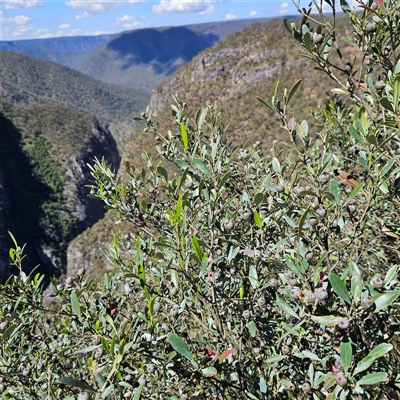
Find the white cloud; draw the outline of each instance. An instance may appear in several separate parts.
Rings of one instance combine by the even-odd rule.
[[[234,19],[238,18],[238,15],[236,14],[232,11],[230,12],[227,14],[226,14],[225,18],[228,19]]]
[[[256,11],[252,11],[248,14],[253,17],[256,16],[261,15],[261,12]]]
[[[88,13],[91,14],[99,14],[107,12],[114,7],[121,4],[122,3],[116,2],[93,2],[89,0],[85,1],[79,0],[70,0],[65,3],[65,5],[73,8],[74,9],[82,9]]]
[[[122,25],[124,27],[122,28],[129,29],[133,29],[143,26],[143,23],[138,21],[136,21],[132,23],[126,23]]]
[[[2,3],[4,7],[4,9],[22,9],[35,7],[39,7],[43,6],[43,2],[41,2],[37,0],[2,0]]]
[[[51,38],[56,36],[55,35],[51,33],[48,33],[40,35],[39,34],[38,38],[43,38],[43,39],[47,38]]]
[[[75,15],[75,19],[79,19],[77,20],[89,17],[90,15],[86,10],[83,14],[79,14]]]
[[[134,16],[124,15],[123,17],[119,18],[116,19],[116,23],[118,24],[122,24],[132,20],[136,18]]]
[[[152,10],[153,13],[158,14],[169,12],[188,13],[197,12],[203,14],[207,14],[212,13],[214,7],[211,0],[198,0],[194,1],[178,0],[161,0],[159,4],[153,5]]]
[[[279,10],[280,13],[283,14],[287,13],[288,12],[289,4],[285,2],[281,4]]]
[[[58,29],[62,30],[70,28],[72,26],[69,24],[62,24],[58,26]]]
[[[16,25],[19,26],[23,26],[33,20],[34,19],[30,17],[25,15],[18,15],[18,16],[7,18],[3,18],[2,16],[2,24],[5,26],[11,27]]]

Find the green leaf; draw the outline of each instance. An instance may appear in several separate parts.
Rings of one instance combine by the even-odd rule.
[[[398,157],[394,157],[390,159],[383,168],[381,172],[381,176],[384,177],[390,170],[393,166],[397,158]]]
[[[227,172],[222,178],[218,185],[218,190],[220,190],[226,183],[229,179],[231,175],[231,172]]]
[[[393,84],[393,95],[394,111],[397,112],[399,103],[400,89],[400,74],[396,74]]]
[[[260,392],[264,394],[267,393],[267,387],[266,380],[262,377],[260,377],[259,385],[260,389]]]
[[[181,136],[183,145],[186,152],[188,151],[188,135],[185,123],[183,121],[181,124]]]
[[[393,347],[393,345],[389,343],[380,343],[380,344],[370,351],[369,354],[364,358],[372,357],[375,359],[377,359],[385,355],[391,351],[392,351]]]
[[[247,323],[247,327],[251,336],[254,338],[256,335],[256,326],[254,322],[255,321],[250,321]]]
[[[361,182],[354,188],[347,198],[344,204],[344,206],[348,204],[358,193],[364,186],[364,182]]]
[[[382,106],[383,107],[388,110],[392,112],[394,112],[393,106],[391,102],[389,101],[387,97],[382,97],[379,101]]]
[[[340,199],[341,195],[341,191],[339,187],[338,181],[335,179],[331,179],[330,182],[330,186],[329,190],[330,192],[334,197],[336,202],[338,202]]]
[[[349,370],[351,363],[353,354],[352,351],[352,346],[350,342],[346,342],[342,341],[340,345],[340,357],[342,361],[345,374]]]
[[[182,338],[177,335],[173,333],[168,333],[167,338],[173,348],[181,355],[190,361],[196,370],[198,368],[197,364],[193,359],[192,353],[191,352],[187,344]]]
[[[79,319],[81,316],[81,310],[79,301],[75,291],[72,291],[70,296],[72,309],[74,312],[78,317]]]
[[[292,309],[290,305],[285,302],[276,294],[276,305],[282,310],[286,313],[298,319],[300,319],[299,315]]]
[[[321,360],[316,354],[306,350],[303,350],[302,353],[304,356],[312,360],[317,361],[321,361]]]
[[[400,291],[389,291],[382,294],[378,297],[375,299],[376,311],[377,311],[385,309],[393,303],[397,298],[400,294]]]
[[[299,80],[297,80],[290,90],[288,95],[287,97],[286,104],[288,104],[289,103],[291,99],[294,95],[299,87],[302,81],[300,78]]]
[[[263,203],[264,199],[264,195],[261,193],[257,193],[255,197],[254,203],[255,201],[256,206],[258,206]]]
[[[388,376],[386,372],[374,372],[363,377],[358,381],[355,383],[358,385],[373,385],[379,383],[384,382],[388,380]]]
[[[347,289],[345,284],[344,283],[340,278],[340,277],[333,273],[331,273],[328,278],[331,285],[334,290],[339,296],[339,297],[345,301],[350,305],[351,305],[351,300]]]
[[[339,322],[343,320],[343,317],[340,317],[329,315],[325,316],[311,316],[311,319],[318,324],[323,325],[328,327],[332,327],[336,326]]]
[[[114,384],[111,384],[111,385],[104,389],[104,390],[101,394],[101,398],[105,398],[113,392],[114,388]]]
[[[216,376],[218,372],[217,371],[215,367],[210,366],[210,367],[205,368],[201,370],[202,374],[206,377],[212,377]]]
[[[383,356],[392,350],[393,346],[390,344],[382,343],[378,345],[372,350],[371,350],[369,354],[357,363],[357,365],[353,373],[353,376],[368,369],[374,362],[377,359]]]
[[[95,389],[84,382],[79,380],[67,377],[60,377],[62,378],[58,378],[58,382],[65,385],[75,387],[82,389],[86,391],[95,392]]]
[[[393,265],[387,272],[384,280],[384,284],[385,286],[397,281],[397,275],[398,265]]]
[[[193,162],[196,167],[204,174],[210,177],[212,176],[210,171],[204,162],[200,159],[194,159]]]
[[[263,99],[259,97],[256,98],[264,105],[267,106],[270,110],[274,111],[274,108],[267,102]]]
[[[279,362],[287,358],[289,356],[285,355],[276,355],[278,356],[273,356],[266,359],[265,361],[268,363],[274,363]]]
[[[160,175],[164,178],[165,182],[168,182],[168,175],[166,170],[161,166],[161,165],[157,167],[157,171],[159,175]]]
[[[287,31],[292,34],[293,33],[293,29],[290,22],[287,18],[284,18],[283,20],[283,24]]]
[[[254,288],[252,289],[256,289],[258,285],[258,276],[256,268],[254,264],[251,264],[249,268],[249,278],[251,285]]]
[[[201,130],[206,116],[207,114],[208,109],[203,107],[198,111],[198,112],[196,116],[196,122],[198,130]]]
[[[254,211],[253,215],[254,217],[254,219],[259,228],[262,228],[262,220],[260,216],[257,211]]]
[[[201,262],[203,258],[202,255],[199,243],[197,237],[194,235],[193,234],[191,239],[192,241],[193,248],[198,259]]]
[[[362,145],[364,145],[364,142],[362,138],[358,132],[353,126],[350,126],[346,129],[348,129],[348,131],[354,139]]]
[[[137,388],[135,392],[135,394],[132,400],[140,400],[141,394],[143,388],[145,383],[143,383],[138,387]]]
[[[274,170],[277,174],[280,174],[281,172],[281,166],[279,161],[275,156],[272,161],[272,166]]]
[[[304,212],[301,217],[299,221],[298,230],[298,239],[299,241],[302,235],[302,232],[305,221],[309,212],[310,206],[308,206],[308,207]]]

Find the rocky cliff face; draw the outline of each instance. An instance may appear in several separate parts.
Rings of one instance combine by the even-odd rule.
[[[116,144],[110,131],[94,118],[60,105],[34,106],[13,105],[1,102],[0,117],[2,127],[0,142],[9,144],[0,148],[0,279],[4,279],[10,273],[8,252],[11,242],[6,231],[11,230],[21,246],[27,242],[25,267],[28,271],[40,263],[40,270],[50,276],[63,274],[67,269],[67,243],[105,215],[102,204],[87,197],[89,189],[85,186],[91,183],[90,170],[86,164],[93,163],[93,158],[104,158],[118,168],[120,159]]]

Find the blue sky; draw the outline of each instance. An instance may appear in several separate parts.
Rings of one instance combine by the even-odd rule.
[[[268,17],[295,14],[295,8],[291,0],[285,1],[265,0],[251,1],[217,0],[147,0],[103,1],[75,0],[1,0],[0,20],[1,24],[1,40],[12,40],[83,35],[94,35],[106,33],[116,33],[126,30],[149,27],[175,25],[182,25],[213,21],[219,21],[240,18]]]

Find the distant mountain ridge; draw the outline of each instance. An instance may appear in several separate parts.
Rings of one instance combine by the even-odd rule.
[[[0,64],[1,74],[0,87],[3,98],[11,103],[37,104],[50,103],[62,104],[75,109],[97,117],[103,124],[110,124],[110,128],[117,142],[122,145],[130,135],[132,127],[132,118],[143,110],[148,105],[150,94],[145,90],[134,88],[126,88],[102,82],[74,69],[53,62],[40,60],[22,54],[5,51],[0,51]]]
[[[115,35],[85,36],[0,42],[1,49],[16,52],[20,52],[39,59],[53,61],[79,70],[103,81],[124,86],[138,87],[150,91],[168,76],[203,50],[226,38],[228,34],[239,31],[253,23],[265,20],[257,18],[197,24],[175,27],[145,28],[127,31]]]

